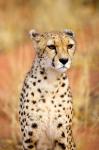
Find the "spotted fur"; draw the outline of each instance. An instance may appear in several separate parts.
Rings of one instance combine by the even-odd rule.
[[[25,78],[24,82],[20,96],[20,107],[19,116],[22,134],[23,146],[23,150],[76,150],[76,149],[72,134],[72,123],[73,113],[72,100],[72,96],[66,71],[70,68],[71,63],[75,50],[74,34],[71,30],[66,30],[62,32],[57,32],[39,33],[34,30],[30,31],[30,35],[33,40],[34,44],[37,54],[34,62],[30,70],[27,74]]]

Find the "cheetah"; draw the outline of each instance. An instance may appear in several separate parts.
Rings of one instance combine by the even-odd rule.
[[[77,150],[75,145],[74,140],[72,133],[73,106],[72,105],[72,96],[67,75],[67,71],[71,65],[73,56],[75,52],[75,37],[74,32],[68,29],[60,32],[56,31],[40,33],[33,29],[29,33],[33,43],[34,48],[36,51],[36,55],[33,63],[30,70],[26,75],[21,92],[20,97],[20,104],[19,117],[21,128],[22,133],[23,149],[26,150]]]

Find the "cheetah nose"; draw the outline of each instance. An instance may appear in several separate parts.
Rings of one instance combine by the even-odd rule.
[[[59,59],[60,62],[64,65],[68,62],[68,58],[63,58]]]

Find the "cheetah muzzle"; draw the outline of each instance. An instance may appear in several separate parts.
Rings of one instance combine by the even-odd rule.
[[[62,32],[50,32],[40,33],[34,30],[30,30],[30,35],[33,42],[33,45],[36,51],[36,56],[32,66],[30,70],[27,74],[25,78],[24,82],[20,96],[20,106],[19,117],[21,126],[23,145],[23,150],[76,150],[76,149],[72,133],[72,125],[73,113],[72,100],[72,96],[66,71],[70,68],[72,61],[73,56],[75,52],[75,37],[73,32],[67,29]]]

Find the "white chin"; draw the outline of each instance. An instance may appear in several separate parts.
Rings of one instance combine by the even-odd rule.
[[[57,69],[59,72],[66,72],[67,70],[67,68],[61,68]]]

